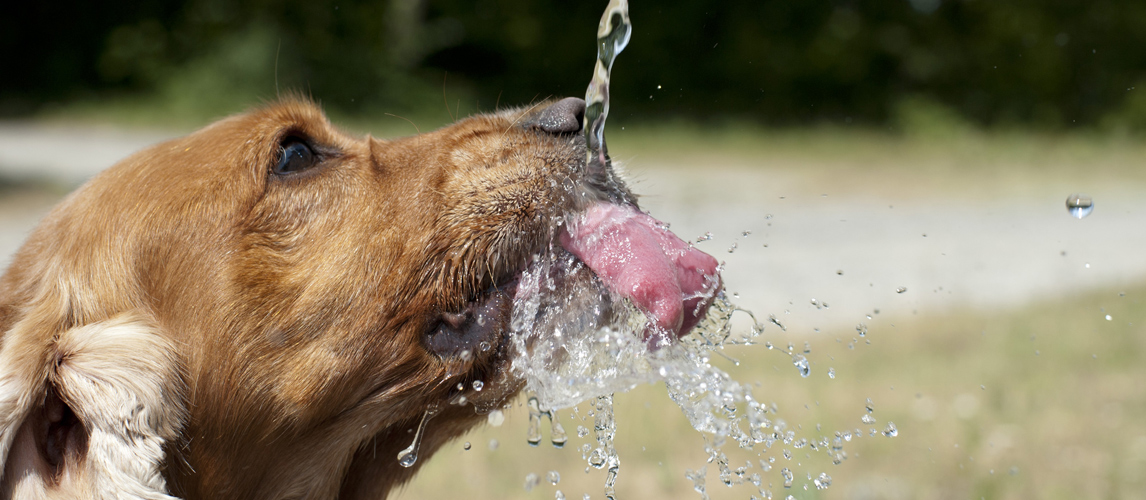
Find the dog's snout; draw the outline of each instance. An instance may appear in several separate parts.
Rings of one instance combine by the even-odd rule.
[[[567,134],[576,133],[582,130],[586,105],[584,99],[569,97],[556,102],[540,112],[535,120],[535,126],[545,132],[553,134]]]

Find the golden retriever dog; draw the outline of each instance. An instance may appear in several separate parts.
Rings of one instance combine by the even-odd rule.
[[[380,498],[409,478],[434,451],[486,418],[481,412],[504,405],[523,385],[510,371],[509,319],[519,275],[537,255],[555,248],[572,253],[592,269],[589,278],[649,314],[646,339],[653,348],[686,333],[703,315],[719,285],[715,260],[693,249],[636,208],[635,199],[607,163],[589,161],[582,131],[584,101],[568,99],[466,119],[435,132],[390,141],[348,136],[330,125],[318,107],[303,98],[290,98],[137,153],[102,173],[67,198],[35,230],[0,281],[0,498],[199,499]],[[429,419],[414,464],[397,461],[425,419]]]

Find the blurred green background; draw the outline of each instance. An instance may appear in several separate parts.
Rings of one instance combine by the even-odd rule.
[[[738,119],[768,125],[831,123],[904,127],[917,115],[964,120],[976,124],[1058,129],[1084,127],[1141,129],[1146,123],[1146,3],[1129,0],[921,0],[819,1],[763,0],[714,2],[635,2],[631,10],[637,31],[618,68],[612,96],[619,116],[643,118]],[[274,96],[277,89],[301,89],[338,114],[375,116],[387,112],[440,117],[446,104],[465,113],[547,97],[582,94],[594,57],[594,27],[603,3],[512,0],[197,0],[143,2],[17,2],[0,17],[0,46],[5,47],[6,72],[0,83],[0,116],[20,116],[79,105],[137,104],[142,112],[183,119],[208,119]]]
[[[779,445],[758,456],[724,447],[737,466],[752,458],[764,484],[724,488],[695,431],[657,385],[618,396],[619,498],[699,498],[684,470],[708,467],[708,493],[715,498],[787,498],[1138,498],[1146,498],[1146,230],[1146,93],[1146,2],[1098,0],[960,0],[762,1],[632,2],[633,40],[615,64],[608,144],[649,211],[725,263],[728,292],[762,319],[773,313],[788,329],[769,326],[763,338],[779,346],[808,344],[813,376],[801,379],[785,354],[759,346],[728,351],[741,365],[717,360],[808,439],[863,427],[843,464],[833,465],[826,453]],[[583,95],[593,65],[595,28],[606,2],[453,1],[143,1],[130,3],[22,2],[5,7],[0,30],[6,72],[0,80],[0,248],[7,258],[34,225],[69,189],[131,151],[295,90],[314,97],[339,124],[385,136],[423,131],[465,115],[552,97]],[[576,431],[587,410],[560,412],[571,442],[564,450],[525,445],[526,412],[517,406],[501,427],[484,427],[442,450],[398,498],[556,498],[602,498],[603,473],[586,469]],[[1062,201],[1075,191],[1094,195],[1095,213],[1082,221],[1070,218]],[[811,479],[823,471],[834,478],[831,488],[817,491]],[[875,401],[874,425],[861,423],[867,398]],[[783,466],[797,474],[792,489],[781,486]],[[866,435],[896,422],[900,436]],[[529,473],[540,475],[538,487],[523,488]],[[557,486],[544,480],[550,469],[562,474]]]

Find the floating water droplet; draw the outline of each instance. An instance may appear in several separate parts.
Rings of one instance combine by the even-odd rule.
[[[810,342],[805,341],[807,342],[804,343],[804,348],[803,352],[806,354],[810,354],[811,353],[811,349]]]
[[[856,332],[857,330],[858,335],[862,337],[865,336],[868,331],[868,329],[867,325],[863,323],[859,323],[856,327]],[[870,315],[869,318],[870,320]]]
[[[463,445],[463,449],[467,451],[471,449],[471,443],[467,441]]]
[[[406,448],[398,453],[397,458],[400,466],[408,468],[413,466],[417,462],[419,449],[426,424],[434,412],[427,410],[423,415],[417,428],[412,443]]]
[[[500,427],[504,423],[505,419],[504,413],[500,410],[491,410],[487,416],[487,420],[489,424],[494,427]]]
[[[752,234],[752,231],[750,230],[745,230],[743,231],[742,232],[742,237],[746,237]]]
[[[499,443],[497,439],[491,439],[489,442],[488,447],[490,451],[493,451],[498,449],[499,445]]]
[[[739,245],[735,242],[734,241],[730,247],[729,246],[728,253],[734,253],[738,246]]]
[[[559,472],[555,470],[552,470],[547,473],[546,477],[549,482],[553,485],[557,485],[560,481],[560,476]]]
[[[827,489],[831,485],[832,481],[831,477],[825,473],[821,473],[814,481],[815,487],[820,490]]]
[[[895,292],[899,294],[905,293],[907,290],[907,288],[905,287],[900,287],[896,288]]]
[[[480,380],[477,380],[473,381],[472,386],[474,390],[480,392],[484,387],[484,382]]]
[[[483,341],[479,343],[479,348],[482,352],[486,352],[490,351],[491,347],[490,343],[486,341]]]
[[[1094,207],[1093,200],[1088,196],[1084,194],[1080,194],[1076,193],[1069,196],[1066,201],[1066,206],[1070,215],[1078,219],[1081,219],[1087,216],[1092,212]]]
[[[1105,318],[1107,321],[1111,321],[1112,320],[1112,316],[1108,314],[1108,315],[1105,316]]]
[[[538,475],[534,473],[530,473],[525,477],[524,484],[524,488],[526,492],[528,492],[535,488],[540,482],[540,479]]]
[[[869,414],[874,412],[874,404],[871,398],[866,398],[865,404],[865,408],[866,410]]]
[[[578,425],[577,429],[577,433],[578,437],[583,437],[587,436],[589,432],[588,429],[583,426]]]
[[[899,434],[897,428],[894,423],[889,421],[883,433],[886,437],[895,437]]]
[[[868,425],[873,424],[877,421],[876,420],[873,416],[869,414],[866,414],[861,417],[861,422]]]
[[[460,391],[464,390],[465,388],[464,384],[463,382],[459,382],[456,386],[456,389]]]
[[[782,331],[786,331],[786,327],[778,320],[774,314],[770,314],[769,317],[769,321],[774,324],[778,326]]]
[[[565,495],[561,490],[557,490],[555,494],[555,500],[566,500],[566,496]]]
[[[794,480],[794,475],[788,468],[784,468],[780,471],[783,478],[783,484],[784,488],[791,488]]]
[[[807,378],[810,374],[810,366],[808,360],[802,355],[797,354],[792,357],[793,363],[798,370],[801,376]]]
[[[834,368],[830,367],[828,370],[828,375],[830,379],[834,379],[835,377],[835,372]]]
[[[712,240],[714,236],[711,232],[705,232],[704,235],[697,237],[696,242],[698,243]]]

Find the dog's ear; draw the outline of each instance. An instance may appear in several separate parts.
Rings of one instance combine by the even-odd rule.
[[[42,330],[49,325],[35,321],[35,315],[27,316],[4,334],[0,358],[0,498],[88,498],[169,499],[161,471],[165,458],[165,445],[177,437],[185,420],[184,379],[175,348],[147,316],[128,313],[91,324],[70,328],[56,334]]]

